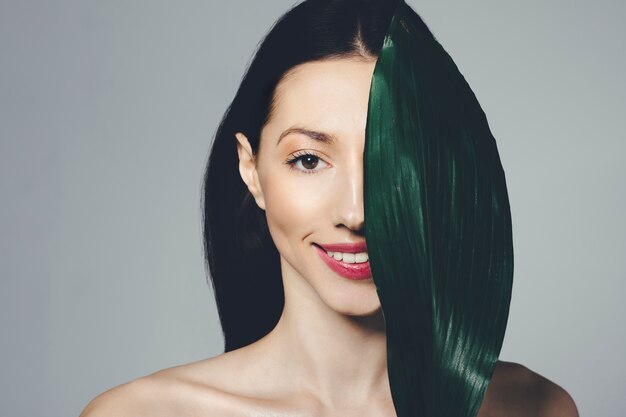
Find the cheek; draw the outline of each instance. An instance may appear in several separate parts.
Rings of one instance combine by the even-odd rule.
[[[265,175],[261,184],[264,196],[268,226],[273,239],[279,251],[285,255],[304,239],[309,235],[320,231],[325,221],[329,220],[328,203],[328,196],[324,186],[324,181],[320,178],[308,178],[319,174],[300,174],[291,173],[285,168],[282,173],[279,169],[269,175]]]

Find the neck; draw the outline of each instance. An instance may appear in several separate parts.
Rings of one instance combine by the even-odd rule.
[[[276,361],[285,372],[286,378],[285,382],[295,389],[312,394],[328,405],[353,404],[366,404],[382,394],[389,394],[389,384],[387,370],[385,323],[381,310],[367,316],[352,316],[340,313],[329,308],[305,279],[289,268],[283,268],[283,277],[285,296],[285,306],[277,325],[264,339],[269,346],[268,350],[275,353]]]

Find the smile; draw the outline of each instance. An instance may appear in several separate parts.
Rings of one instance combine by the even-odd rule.
[[[371,278],[371,273],[367,250],[364,242],[357,244],[325,244],[321,245],[315,244],[314,245],[319,255],[329,268],[344,278],[355,280],[363,280]]]

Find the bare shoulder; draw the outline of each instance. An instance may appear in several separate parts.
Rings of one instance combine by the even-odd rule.
[[[141,378],[131,382],[120,385],[110,389],[102,393],[90,401],[80,415],[80,417],[93,417],[118,416],[122,417],[129,416],[143,416],[150,412],[148,398],[154,397],[154,387],[149,378]]]
[[[204,360],[165,369],[117,386],[102,393],[90,401],[80,415],[80,417],[154,417],[178,415],[209,415],[219,417],[235,416],[237,410],[233,407],[236,403],[234,396],[209,383],[208,374],[213,366],[210,358]]]
[[[574,401],[568,392],[560,386],[523,365],[517,363],[499,361],[494,372],[491,382],[485,395],[485,401],[489,405],[485,407],[490,411],[485,416],[515,416],[524,417],[528,416],[541,417],[580,417]]]

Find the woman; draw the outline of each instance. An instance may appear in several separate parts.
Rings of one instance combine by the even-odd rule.
[[[209,359],[164,370],[107,391],[88,404],[82,416],[310,416],[578,416],[573,400],[562,388],[521,365],[498,361],[508,314],[512,276],[510,212],[502,167],[484,115],[461,74],[421,19],[403,1],[365,0],[307,0],[293,8],[276,23],[260,46],[216,134],[205,176],[205,251],[225,338],[225,353]]]

